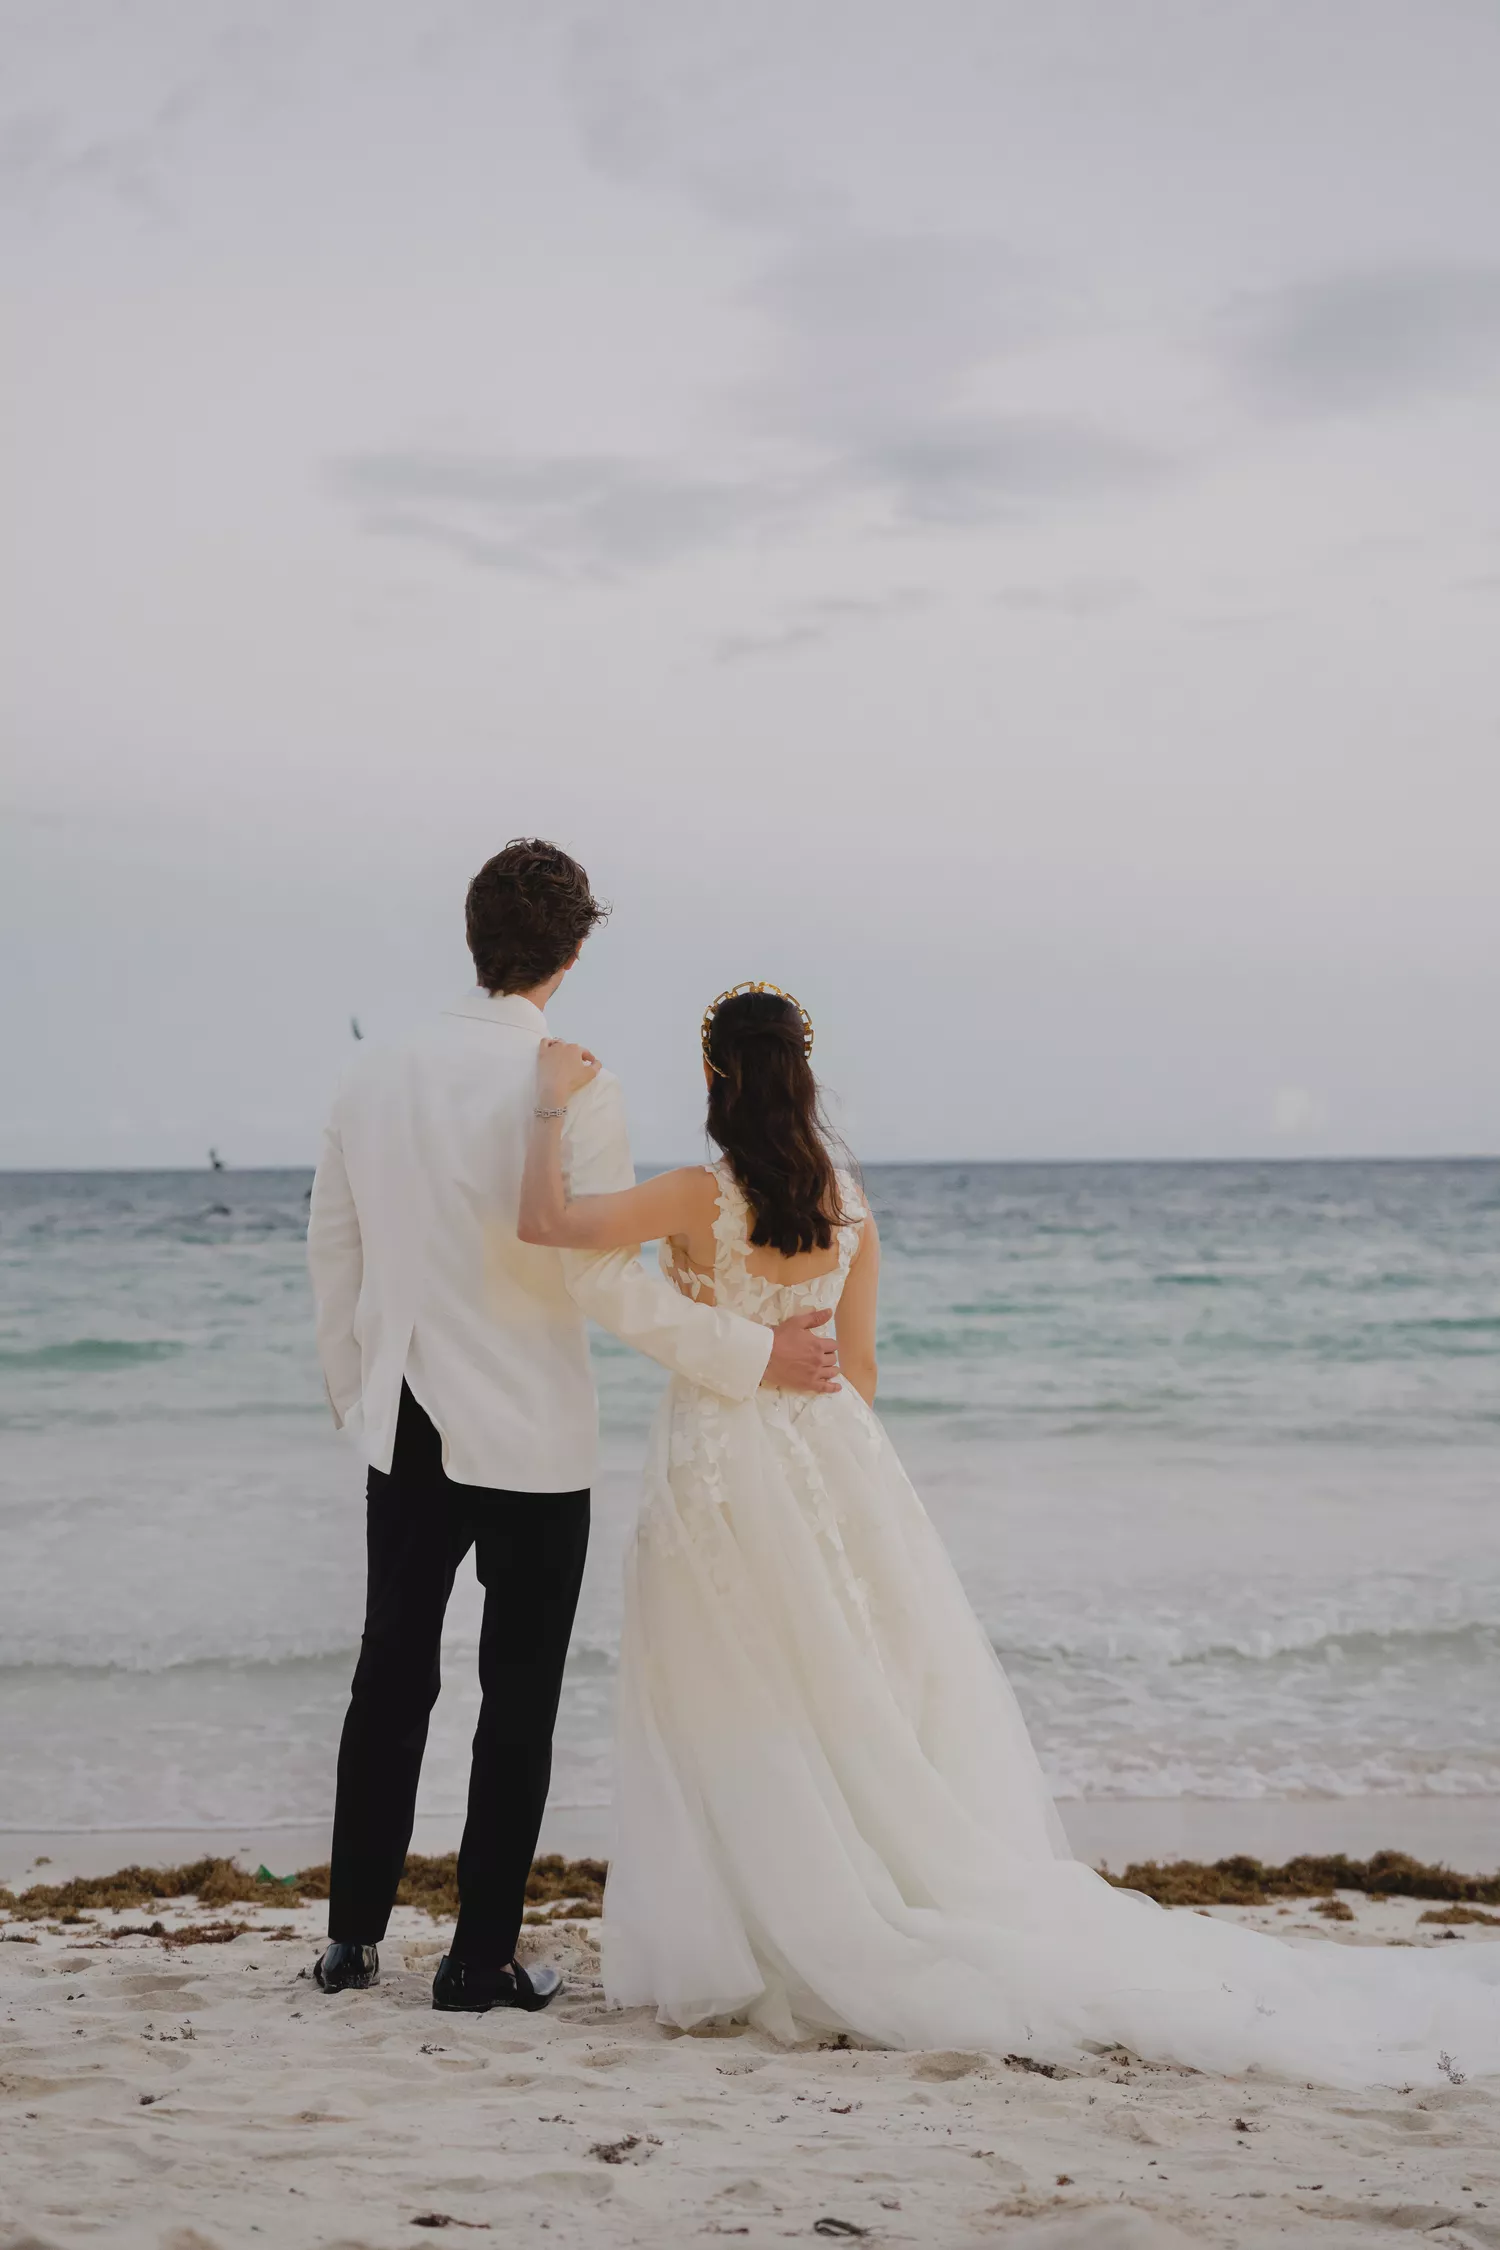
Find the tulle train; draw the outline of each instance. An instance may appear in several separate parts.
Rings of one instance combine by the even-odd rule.
[[[678,1379],[667,1390],[652,1433],[640,1523],[627,1564],[616,1785],[616,1839],[603,1928],[606,1991],[621,2005],[649,2004],[676,2026],[739,2016],[783,2041],[841,2032],[892,2047],[965,2047],[1061,2062],[1117,2042],[1148,2058],[1226,2073],[1254,2069],[1335,2084],[1435,2083],[1446,2069],[1500,2073],[1500,1945],[1432,1951],[1285,1942],[1119,1891],[1072,1857],[1016,1703],[946,1554],[878,1421],[851,1390],[811,1400],[769,1393],[734,1407]]]

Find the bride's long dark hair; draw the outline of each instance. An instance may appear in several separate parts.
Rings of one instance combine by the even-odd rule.
[[[785,1257],[832,1246],[834,1229],[844,1217],[818,1086],[806,1053],[807,1034],[797,1009],[778,993],[753,991],[726,998],[710,1016],[703,1048],[711,1072],[706,1129],[727,1157],[751,1210],[751,1243],[773,1249]]]

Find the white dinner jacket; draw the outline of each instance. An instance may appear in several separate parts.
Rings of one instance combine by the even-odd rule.
[[[637,1249],[594,1254],[523,1245],[515,1231],[544,1015],[525,998],[474,991],[405,1045],[365,1049],[348,1072],[336,1096],[312,1190],[308,1242],[320,1356],[335,1420],[357,1438],[371,1467],[390,1470],[403,1379],[439,1429],[447,1474],[459,1483],[525,1492],[566,1492],[590,1486],[596,1470],[597,1408],[584,1315],[693,1381],[737,1401],[754,1395],[766,1368],[772,1331],[726,1311],[692,1303],[642,1267]],[[635,1185],[619,1082],[605,1070],[567,1105],[562,1160],[572,1193],[612,1193]]]

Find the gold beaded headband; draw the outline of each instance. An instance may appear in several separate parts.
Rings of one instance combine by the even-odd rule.
[[[803,1029],[804,1054],[810,1056],[813,1048],[814,1036],[812,1021],[806,1010],[794,996],[772,983],[761,981],[747,981],[730,988],[718,995],[705,1012],[702,1022],[702,1048],[704,1060],[714,1075],[725,1075],[710,1061],[709,1048],[712,1025],[718,1009],[730,999],[754,993],[769,993],[782,998],[796,1011]]]

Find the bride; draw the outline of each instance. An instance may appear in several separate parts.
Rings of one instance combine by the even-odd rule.
[[[1072,1856],[1011,1689],[874,1411],[879,1238],[853,1174],[836,1166],[822,1128],[808,1016],[790,996],[760,984],[721,996],[702,1024],[709,1132],[723,1156],[616,1194],[567,1199],[565,1103],[600,1067],[583,1048],[545,1042],[519,1218],[522,1240],[599,1251],[663,1237],[663,1268],[679,1290],[771,1325],[807,1309],[834,1310],[843,1389],[821,1396],[763,1390],[738,1405],[674,1376],[655,1420],[626,1580],[619,1691],[616,1852],[610,1869],[603,1932],[605,1990],[621,2005],[651,2004],[672,2025],[738,2017],[784,2042],[838,2032],[889,2047],[972,2047],[1060,2063],[1117,2042],[1148,2059],[1222,2072],[1260,2069],[1343,2085],[1435,2081],[1446,2072],[1500,2072],[1500,1945],[1433,1951],[1283,1941],[1119,1890]]]

